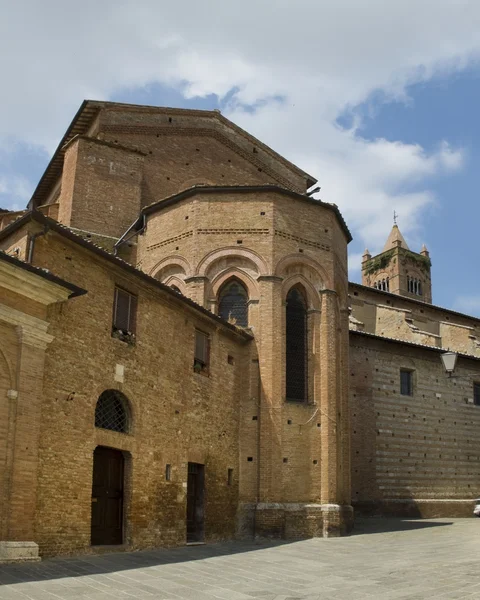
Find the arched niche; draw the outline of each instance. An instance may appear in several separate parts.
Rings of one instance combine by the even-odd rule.
[[[333,289],[333,283],[332,279],[324,267],[314,260],[302,254],[299,253],[286,256],[282,258],[277,262],[274,273],[276,276],[281,277],[286,280],[291,277],[298,275],[302,276],[305,280],[310,282],[318,291],[325,289]]]
[[[268,273],[268,268],[263,258],[252,250],[245,248],[240,248],[235,247],[226,247],[212,251],[205,256],[199,263],[196,270],[196,275],[207,277],[211,281],[219,274],[227,269],[236,268],[248,274],[254,278]]]

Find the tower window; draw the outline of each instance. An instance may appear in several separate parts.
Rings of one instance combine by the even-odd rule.
[[[227,282],[221,289],[219,294],[218,315],[240,327],[248,327],[248,296],[247,291],[243,285],[238,280],[234,279]]]
[[[286,301],[286,399],[292,401],[307,401],[308,359],[307,355],[308,351],[307,306],[305,297],[300,288],[294,287],[289,291]]]

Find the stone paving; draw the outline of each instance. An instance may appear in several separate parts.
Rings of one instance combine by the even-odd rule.
[[[207,600],[284,600],[429,599],[480,599],[480,519],[437,519],[417,521],[372,519],[358,522],[354,535],[344,538],[269,543],[236,542],[162,550],[47,560],[34,564],[0,566],[0,600],[110,600],[114,599]]]

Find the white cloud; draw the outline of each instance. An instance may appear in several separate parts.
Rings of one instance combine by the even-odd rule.
[[[335,123],[338,116],[378,92],[385,98],[407,101],[409,84],[464,68],[480,58],[480,4],[472,0],[383,0],[320,2],[313,0],[250,0],[161,3],[156,0],[85,0],[79,4],[68,1],[0,0],[0,64],[3,80],[0,117],[0,140],[12,137],[29,144],[38,144],[52,151],[83,98],[114,99],[116,90],[160,82],[176,86],[188,97],[216,94],[222,98],[235,87],[236,91],[224,113],[308,171],[317,176],[322,186],[321,198],[339,205],[356,237],[373,251],[381,245],[390,227],[393,208],[401,215],[402,231],[414,233],[421,211],[435,200],[428,187],[430,179],[462,168],[464,153],[439,140],[439,148],[429,153],[419,146],[381,139],[370,141],[361,138],[358,129],[344,130]],[[244,110],[244,105],[260,105],[253,114]]]

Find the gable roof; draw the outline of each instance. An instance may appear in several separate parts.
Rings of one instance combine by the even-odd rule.
[[[93,243],[74,233],[71,229],[44,215],[38,210],[29,210],[26,214],[9,225],[4,229],[0,231],[0,240],[4,239],[27,223],[34,221],[42,225],[48,230],[54,231],[69,240],[101,257],[109,262],[154,286],[200,313],[217,322],[234,333],[246,340],[250,340],[254,338],[249,332],[235,326],[187,297],[182,295],[163,283]],[[64,281],[47,271],[29,264],[28,267],[36,272],[44,272],[60,282]],[[78,290],[83,290],[76,286],[72,286]]]
[[[217,110],[199,110],[161,107],[104,101],[84,100],[61,140],[39,182],[28,205],[29,208],[35,208],[40,205],[47,194],[58,179],[62,171],[65,148],[74,137],[85,135],[99,113],[103,108],[112,108],[127,109],[137,112],[155,112],[173,115],[179,115],[209,117],[217,121],[231,130],[245,138],[288,168],[306,179],[310,186],[317,182],[316,178],[310,175],[289,161],[249,133],[225,117]]]

